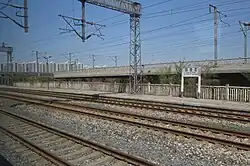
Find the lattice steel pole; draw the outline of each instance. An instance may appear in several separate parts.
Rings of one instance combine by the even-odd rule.
[[[141,57],[141,49],[140,30],[140,16],[136,15],[131,15],[130,18],[130,93],[134,94],[140,92],[141,90],[142,78]]]

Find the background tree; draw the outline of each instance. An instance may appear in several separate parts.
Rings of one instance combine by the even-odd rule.
[[[171,84],[172,82],[173,74],[171,72],[171,66],[169,67],[165,67],[160,69],[158,76],[159,78],[160,84]]]
[[[161,84],[179,84],[181,83],[181,79],[182,71],[185,66],[186,65],[184,61],[180,61],[176,63],[175,62],[174,66],[171,66],[160,69],[158,73],[159,77],[159,80]]]

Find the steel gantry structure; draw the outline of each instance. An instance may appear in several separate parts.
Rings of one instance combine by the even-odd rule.
[[[130,82],[130,92],[135,94],[141,91],[142,76],[141,57],[141,51],[140,30],[140,24],[141,8],[142,8],[140,3],[128,0],[79,0],[82,4],[82,32],[83,42],[85,38],[85,7],[85,3],[87,3],[98,6],[113,10],[130,15],[130,61],[130,75],[131,73]]]

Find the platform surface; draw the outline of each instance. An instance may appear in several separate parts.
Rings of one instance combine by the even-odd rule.
[[[116,93],[108,92],[92,91],[88,91],[73,89],[59,89],[55,88],[51,89],[39,88],[28,88],[18,87],[0,86],[0,88],[2,87],[15,88],[27,89],[40,90],[47,90],[51,91],[62,92],[86,94],[98,94],[102,96],[106,96],[124,98],[138,99],[142,100],[153,101],[159,101],[168,103],[173,104],[181,104],[193,106],[198,107],[200,106],[214,108],[223,109],[241,110],[250,111],[250,102],[237,102],[221,100],[198,99],[192,98],[185,98],[166,96],[146,95],[133,95],[125,93]]]

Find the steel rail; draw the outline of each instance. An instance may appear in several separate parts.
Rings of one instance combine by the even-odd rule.
[[[83,138],[54,128],[41,123],[21,116],[13,113],[8,112],[2,109],[0,109],[0,113],[1,113],[14,118],[22,121],[29,124],[33,125],[37,127],[56,134],[73,141],[96,150],[99,151],[100,151],[108,155],[112,156],[116,158],[124,161],[133,165],[142,166],[159,166],[155,163],[142,158],[128,154],[110,147],[108,147],[106,146],[93,141],[87,140]],[[52,152],[51,155],[53,155]]]
[[[62,159],[56,156],[52,153],[43,149],[29,141],[26,140],[17,134],[16,134],[5,128],[1,126],[0,127],[0,131],[4,133],[15,140],[19,142],[28,148],[41,156],[45,158],[56,165],[61,166],[61,165],[66,166],[73,166],[73,165]],[[1,109],[0,111],[2,111]]]
[[[250,111],[239,110],[235,110],[226,108],[215,108],[207,106],[195,106],[187,104],[170,103],[163,101],[152,101],[144,99],[140,99],[126,98],[120,97],[104,96],[105,93],[93,94],[75,93],[54,91],[48,90],[38,90],[30,89],[10,88],[4,88],[7,90],[21,91],[22,92],[34,94],[47,93],[51,95],[57,95],[56,98],[59,95],[66,97],[71,98],[75,100],[81,100],[86,98],[91,99],[104,99],[116,101],[120,101],[118,100],[129,102],[130,105],[127,106],[129,106],[132,104],[140,105],[141,104],[147,105],[152,108],[164,107],[173,108],[184,108],[194,110],[199,110],[212,112],[216,113],[220,112],[223,113],[227,113],[227,112],[231,114],[234,113],[246,113],[250,118]]]
[[[55,102],[50,102],[49,100],[43,99],[36,99],[32,97],[28,98],[21,97],[21,96],[17,97],[6,96],[4,97],[8,98],[21,101],[50,107],[75,113],[84,114],[104,119],[116,121],[129,124],[135,125],[140,127],[144,127],[159,131],[168,132],[170,132],[178,135],[182,135],[186,137],[192,137],[199,140],[205,140],[209,142],[220,143],[225,145],[232,146],[232,145],[240,149],[249,150],[250,150],[250,144],[242,143],[219,138],[216,138],[212,136],[207,136],[203,135],[180,130],[163,127],[150,124],[141,122],[135,121],[135,119],[140,119],[140,117],[139,115],[134,116],[133,120],[127,119],[122,119],[118,116],[119,117],[111,117],[111,116],[107,114],[101,115],[95,112],[87,112],[82,110],[85,109],[91,109],[95,111],[99,110],[99,108],[91,108],[72,104],[66,103],[62,103],[57,101]],[[236,136],[245,138],[249,138],[249,133],[236,132],[232,131],[225,130],[213,128],[214,129],[210,131],[217,132],[216,133],[220,132],[226,135]],[[201,129],[196,125],[197,126],[190,124],[189,124],[191,129],[192,128],[196,128],[194,127]],[[202,130],[209,130],[211,129],[204,127],[206,126],[202,126]],[[142,119],[144,119],[149,117],[143,117]],[[134,115],[129,114],[128,116],[132,116]],[[116,112],[116,113],[121,114],[120,112]],[[184,125],[183,123],[180,125]],[[125,115],[125,113],[122,114]]]
[[[55,104],[61,104],[68,107],[80,108],[81,109],[86,109],[93,112],[100,112],[117,115],[118,116],[124,116],[135,119],[146,120],[152,122],[154,122],[166,124],[177,125],[181,127],[187,128],[196,129],[207,131],[210,131],[216,133],[222,133],[226,135],[233,135],[238,137],[245,138],[249,137],[250,139],[250,133],[241,132],[237,131],[229,130],[213,127],[205,126],[197,124],[183,122],[179,121],[169,120],[161,118],[151,117],[153,116],[139,115],[139,114],[122,111],[118,111],[113,109],[103,108],[98,108],[94,106],[88,106],[80,104],[66,103],[64,101],[56,100],[49,100],[45,99],[42,101],[47,102],[52,102]],[[30,99],[34,99],[33,97],[29,96],[25,96],[25,98]],[[23,97],[22,95],[18,97]],[[0,95],[1,97],[1,93]]]
[[[177,105],[170,105],[163,102],[159,102],[151,101],[151,102],[143,100],[119,98],[112,97],[100,96],[81,94],[70,93],[39,90],[28,90],[18,89],[17,93],[18,92],[37,95],[48,95],[52,97],[57,97],[76,100],[80,100],[100,103],[111,104],[122,106],[127,106],[137,108],[152,109],[156,109],[161,111],[165,111],[177,113],[186,115],[186,114],[190,115],[194,115],[202,117],[206,117],[221,119],[246,123],[250,123],[250,112],[244,111],[239,111],[231,110],[231,112],[219,110],[207,110],[195,108],[191,108],[181,107]]]

